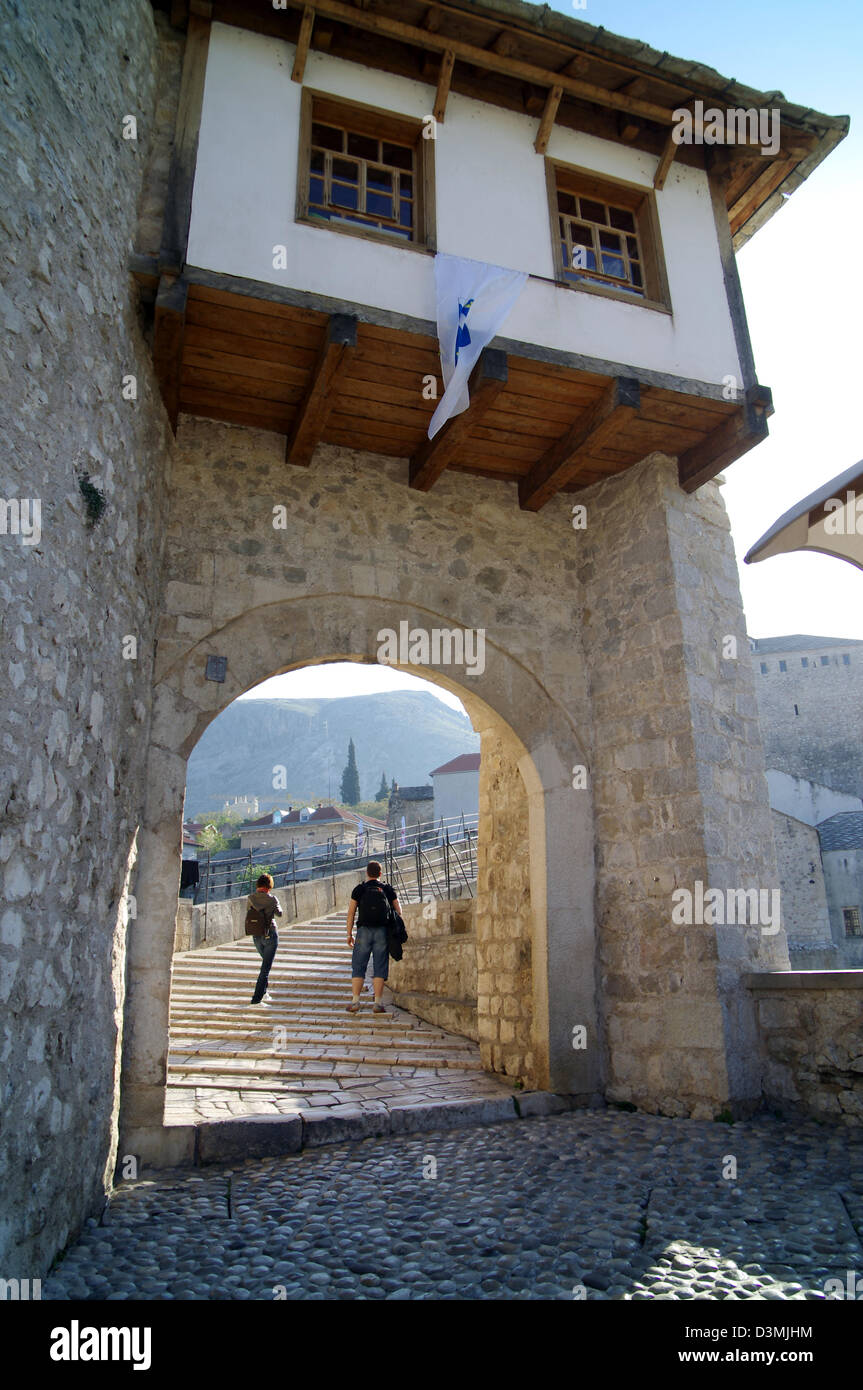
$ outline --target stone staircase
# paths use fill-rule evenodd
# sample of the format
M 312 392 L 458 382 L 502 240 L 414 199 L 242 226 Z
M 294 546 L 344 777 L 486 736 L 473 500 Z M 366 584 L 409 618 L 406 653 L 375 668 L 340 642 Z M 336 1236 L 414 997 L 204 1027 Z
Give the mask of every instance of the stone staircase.
M 165 1120 L 171 1124 L 255 1114 L 293 1114 L 310 1109 L 386 1110 L 390 1103 L 427 1105 L 432 1102 L 512 1094 L 508 1084 L 483 1072 L 476 1043 L 442 1030 L 393 1005 L 385 990 L 386 1014 L 373 1015 L 370 972 L 358 1015 L 345 1012 L 350 998 L 349 950 L 346 945 L 344 911 L 282 928 L 278 950 L 270 976 L 271 1006 L 248 1004 L 261 961 L 250 939 L 174 956 Z

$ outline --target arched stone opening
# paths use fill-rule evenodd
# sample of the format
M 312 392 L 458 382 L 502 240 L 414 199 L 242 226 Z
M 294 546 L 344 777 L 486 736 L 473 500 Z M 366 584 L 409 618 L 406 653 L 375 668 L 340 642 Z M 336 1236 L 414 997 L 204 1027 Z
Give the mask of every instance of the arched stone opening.
M 523 1079 L 528 1084 L 592 1098 L 602 1087 L 595 981 L 593 833 L 590 791 L 573 792 L 571 767 L 588 761 L 569 715 L 528 668 L 500 643 L 488 640 L 483 668 L 473 672 L 392 662 L 459 695 L 481 739 L 480 808 L 477 902 L 478 1024 L 484 1066 Z M 167 1060 L 171 965 L 177 902 L 178 854 L 188 756 L 209 723 L 238 697 L 268 677 L 301 667 L 335 661 L 377 662 L 382 629 L 452 629 L 461 625 L 443 612 L 378 598 L 325 594 L 273 603 L 251 609 L 201 638 L 161 673 L 155 692 L 148 764 L 148 800 L 140 835 L 136 893 L 137 914 L 129 934 L 121 1107 L 121 1150 L 152 1155 L 160 1153 Z M 227 657 L 227 679 L 221 684 L 204 678 L 207 655 Z M 585 1027 L 589 1046 L 573 1048 L 573 1027 Z

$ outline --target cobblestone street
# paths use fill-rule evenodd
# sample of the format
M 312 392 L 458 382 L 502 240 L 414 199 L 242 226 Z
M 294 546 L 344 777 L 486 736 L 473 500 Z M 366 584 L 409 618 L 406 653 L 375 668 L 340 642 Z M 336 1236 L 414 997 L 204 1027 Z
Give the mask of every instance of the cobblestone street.
M 161 1172 L 117 1189 L 102 1226 L 92 1221 L 44 1285 L 45 1299 L 552 1299 L 556 1300 L 711 1299 L 823 1300 L 827 1279 L 863 1275 L 863 1134 L 811 1123 L 795 1125 L 764 1116 L 732 1126 L 611 1111 L 588 1112 L 319 1147 L 292 1156 L 225 1167 Z

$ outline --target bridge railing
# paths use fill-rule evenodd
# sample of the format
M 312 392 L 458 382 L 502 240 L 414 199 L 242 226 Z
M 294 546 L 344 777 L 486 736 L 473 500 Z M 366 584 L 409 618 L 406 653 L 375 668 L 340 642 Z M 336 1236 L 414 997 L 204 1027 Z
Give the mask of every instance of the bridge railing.
M 260 873 L 271 873 L 276 888 L 290 888 L 311 879 L 324 878 L 351 871 L 363 872 L 371 857 L 381 861 L 385 879 L 398 888 L 400 899 L 407 902 L 450 897 L 454 886 L 472 895 L 476 874 L 477 813 L 456 816 L 416 822 L 385 831 L 368 826 L 351 844 L 339 843 L 332 837 L 322 845 L 297 847 L 295 840 L 288 846 L 269 847 L 262 845 L 242 851 L 206 855 L 198 860 L 198 881 L 190 894 L 194 903 L 225 900 L 250 894 Z

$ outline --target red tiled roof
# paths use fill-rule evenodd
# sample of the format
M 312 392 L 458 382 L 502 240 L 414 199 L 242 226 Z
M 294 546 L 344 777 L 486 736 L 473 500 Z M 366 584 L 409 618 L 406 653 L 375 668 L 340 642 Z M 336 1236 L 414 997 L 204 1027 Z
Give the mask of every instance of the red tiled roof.
M 457 757 L 433 770 L 430 776 L 479 770 L 480 765 L 480 753 L 474 754 L 464 754 Z

